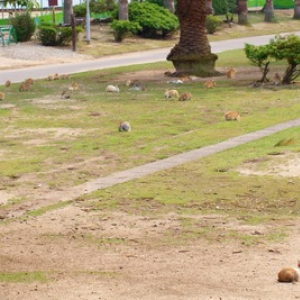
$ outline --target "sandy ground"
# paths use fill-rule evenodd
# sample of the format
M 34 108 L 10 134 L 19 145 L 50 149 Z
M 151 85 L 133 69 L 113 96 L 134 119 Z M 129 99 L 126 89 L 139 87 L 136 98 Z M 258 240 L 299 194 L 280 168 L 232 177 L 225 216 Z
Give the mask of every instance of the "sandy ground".
M 299 234 L 300 224 L 297 220 L 262 226 L 245 226 L 237 220 L 225 215 L 194 215 L 200 226 L 228 230 L 233 229 L 253 235 L 265 235 L 272 228 L 284 228 L 291 234 L 284 242 L 271 244 L 267 241 L 252 247 L 247 246 L 239 242 L 228 243 L 221 234 L 210 241 L 201 238 L 186 242 L 180 239 L 182 228 L 180 220 L 182 216 L 172 213 L 165 215 L 133 215 L 122 212 L 111 213 L 87 210 L 80 201 L 66 207 L 49 212 L 40 216 L 26 219 L 15 219 L 13 210 L 9 218 L 0 214 L 0 300 L 7 300 L 118 300 L 204 300 L 208 299 L 221 300 L 241 300 L 246 299 L 265 300 L 300 299 L 300 284 L 281 284 L 276 281 L 277 273 L 282 266 L 295 266 L 299 255 L 300 238 Z M 288 163 L 272 163 L 273 169 L 269 168 L 262 174 L 258 174 L 259 170 L 251 167 L 239 171 L 246 175 L 251 173 L 260 175 L 270 172 L 275 176 L 300 176 L 300 156 L 287 157 Z M 41 60 L 28 60 L 6 56 L 0 48 L 0 65 L 10 67 L 57 62 L 66 59 L 63 55 Z M 34 280 L 24 283 L 17 283 L 13 281 L 1 281 L 2 274 L 19 273 L 37 276 L 39 271 L 46 276 L 45 280 Z M 10 198 L 4 191 L 0 191 L 0 205 Z M 178 242 L 171 245 L 165 237 L 170 235 Z M 26 213 L 26 206 L 18 208 Z
M 71 47 L 64 47 L 66 48 L 58 47 L 47 47 L 40 45 L 34 40 L 29 42 L 16 44 L 12 43 L 8 46 L 0 46 L 0 69 L 8 69 L 41 65 L 76 62 L 92 59 L 92 57 L 85 55 L 79 54 L 72 51 Z

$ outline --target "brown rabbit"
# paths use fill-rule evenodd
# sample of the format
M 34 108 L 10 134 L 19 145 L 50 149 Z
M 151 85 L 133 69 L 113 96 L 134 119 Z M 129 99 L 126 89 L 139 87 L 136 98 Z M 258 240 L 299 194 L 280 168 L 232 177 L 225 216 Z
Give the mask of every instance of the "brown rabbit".
M 61 77 L 61 79 L 70 79 L 70 74 L 62 74 Z
M 239 121 L 241 117 L 240 116 L 239 112 L 235 111 L 230 111 L 226 112 L 224 116 L 225 116 L 226 121 L 230 121 L 235 120 Z
M 130 80 L 130 79 L 126 82 L 126 86 L 130 87 L 137 86 L 141 86 L 142 85 L 140 81 L 136 79 L 134 80 Z
M 53 81 L 54 79 L 54 75 L 48 75 L 47 80 L 49 81 Z
M 11 81 L 9 80 L 8 79 L 5 83 L 5 86 L 8 87 L 11 85 Z
M 227 78 L 233 79 L 233 77 L 234 79 L 237 72 L 237 70 L 233 68 L 230 68 L 226 73 Z
M 54 80 L 59 80 L 60 78 L 59 74 L 57 73 L 55 73 L 53 77 Z
M 210 89 L 215 87 L 216 83 L 212 80 L 209 80 L 205 82 L 204 85 L 207 89 Z
M 4 100 L 5 98 L 5 93 L 1 92 L 0 93 L 0 100 Z
M 19 90 L 20 91 L 29 91 L 29 90 L 31 86 L 29 83 L 24 82 L 20 85 Z
M 274 84 L 277 85 L 281 84 L 282 80 L 279 74 L 280 73 L 275 73 L 274 78 Z
M 189 92 L 185 92 L 181 94 L 179 98 L 179 101 L 184 101 L 191 100 L 192 96 L 193 95 Z
M 179 76 L 179 79 L 184 82 L 191 81 L 191 77 L 188 75 L 183 74 Z
M 286 267 L 282 269 L 282 270 L 278 272 L 278 282 L 292 282 L 290 283 L 298 282 L 300 277 L 300 261 L 298 261 L 298 263 L 297 267 Z
M 179 94 L 177 90 L 166 90 L 165 95 L 165 97 L 166 99 L 179 98 Z
M 79 90 L 79 85 L 75 82 L 74 81 L 68 89 L 73 91 L 78 90 Z
M 25 81 L 25 83 L 27 83 L 31 85 L 32 84 L 34 84 L 34 80 L 31 78 L 27 78 Z

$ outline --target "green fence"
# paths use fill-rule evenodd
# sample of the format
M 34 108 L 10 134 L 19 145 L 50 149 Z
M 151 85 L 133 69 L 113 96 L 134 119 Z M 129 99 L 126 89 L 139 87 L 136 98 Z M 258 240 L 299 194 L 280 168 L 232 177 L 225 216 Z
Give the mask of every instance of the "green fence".
M 274 0 L 274 8 L 277 9 L 290 9 L 294 8 L 294 1 L 292 0 L 276 0 L 276 1 Z
M 294 8 L 294 1 L 292 0 L 275 0 L 273 1 L 274 5 L 274 8 L 277 9 L 290 9 Z M 266 1 L 264 0 L 248 0 L 247 3 L 249 9 L 254 8 L 260 8 L 264 6 Z

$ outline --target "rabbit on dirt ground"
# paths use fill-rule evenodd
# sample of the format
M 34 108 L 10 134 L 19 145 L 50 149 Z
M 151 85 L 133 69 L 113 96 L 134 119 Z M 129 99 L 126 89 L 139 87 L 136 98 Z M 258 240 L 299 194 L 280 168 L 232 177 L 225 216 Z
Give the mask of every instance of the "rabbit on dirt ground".
M 279 271 L 278 274 L 278 282 L 282 282 L 293 283 L 298 282 L 300 277 L 300 262 L 298 259 L 298 262 L 297 267 L 286 267 Z

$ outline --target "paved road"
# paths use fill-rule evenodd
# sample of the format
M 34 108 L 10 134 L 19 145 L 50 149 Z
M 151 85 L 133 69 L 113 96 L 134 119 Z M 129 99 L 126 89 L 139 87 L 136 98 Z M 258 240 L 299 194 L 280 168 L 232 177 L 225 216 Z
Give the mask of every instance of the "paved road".
M 85 61 L 76 63 L 70 63 L 33 67 L 28 67 L 20 69 L 8 70 L 4 70 L 0 72 L 0 84 L 4 84 L 7 79 L 9 79 L 13 82 L 20 82 L 24 80 L 24 78 L 30 77 L 36 79 L 46 78 L 50 74 L 57 73 L 61 74 L 66 73 L 70 74 L 84 72 L 88 71 L 105 69 L 114 67 L 154 62 L 165 61 L 170 49 L 164 49 L 153 50 L 106 57 L 89 61 Z M 275 36 L 273 35 L 265 35 L 267 36 L 240 38 L 216 42 L 211 42 L 212 53 L 218 53 L 229 50 L 244 48 L 245 43 L 256 45 L 268 44 L 269 40 Z M 300 36 L 300 32 L 294 33 Z

